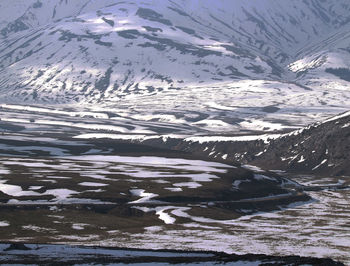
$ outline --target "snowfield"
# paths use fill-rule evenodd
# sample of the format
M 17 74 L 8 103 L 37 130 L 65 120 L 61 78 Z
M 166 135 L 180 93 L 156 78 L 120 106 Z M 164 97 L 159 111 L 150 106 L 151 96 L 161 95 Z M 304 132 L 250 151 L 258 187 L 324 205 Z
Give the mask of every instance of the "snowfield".
M 130 258 L 142 263 L 161 263 L 168 258 L 174 263 L 188 257 L 204 265 L 227 259 L 224 254 L 130 250 L 126 248 L 200 250 L 242 254 L 251 253 L 279 256 L 298 255 L 311 257 L 330 258 L 350 264 L 349 190 L 350 182 L 348 174 L 350 114 L 350 6 L 347 0 L 293 0 L 289 1 L 201 0 L 124 0 L 73 0 L 1 0 L 0 8 L 0 262 L 21 263 L 19 254 L 34 259 L 36 251 L 40 258 L 70 263 L 83 254 L 88 259 L 99 257 L 129 263 Z M 254 265 L 253 261 L 236 259 L 231 265 Z M 9 246 L 8 242 L 28 243 L 29 248 L 13 245 Z M 275 258 L 262 262 L 259 257 L 254 263 L 276 263 Z M 93 248 L 92 245 L 127 249 Z M 29 243 L 48 243 L 37 246 Z

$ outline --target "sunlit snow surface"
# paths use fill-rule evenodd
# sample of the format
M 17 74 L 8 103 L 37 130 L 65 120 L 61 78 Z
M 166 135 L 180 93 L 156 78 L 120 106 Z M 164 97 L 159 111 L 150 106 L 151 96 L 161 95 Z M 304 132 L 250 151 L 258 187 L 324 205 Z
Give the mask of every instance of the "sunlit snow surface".
M 277 212 L 248 215 L 232 220 L 220 220 L 187 214 L 191 207 L 183 207 L 167 205 L 158 207 L 137 207 L 144 212 L 155 211 L 159 219 L 163 221 L 164 225 L 150 226 L 146 227 L 143 233 L 131 233 L 119 231 L 118 226 L 106 236 L 90 235 L 62 236 L 61 243 L 76 243 L 93 245 L 153 248 L 193 249 L 198 250 L 203 249 L 243 254 L 252 253 L 279 254 L 283 255 L 298 254 L 304 256 L 331 257 L 347 262 L 348 248 L 350 244 L 350 226 L 348 222 L 350 217 L 349 202 L 349 190 L 327 190 L 318 192 L 310 192 L 311 196 L 316 200 L 308 204 L 296 204 Z M 186 171 L 198 171 L 193 162 L 180 159 L 153 158 L 108 156 L 83 157 L 79 162 L 76 158 L 65 158 L 58 164 L 51 161 L 42 161 L 42 167 L 46 169 L 45 173 L 38 173 L 37 179 L 49 178 L 51 170 L 62 167 L 61 173 L 74 169 L 87 177 L 103 170 L 107 171 L 118 170 L 136 180 L 133 172 L 141 170 L 144 175 L 136 178 L 155 178 L 154 173 L 140 168 L 158 165 L 164 160 L 164 167 L 169 167 L 169 171 L 178 167 Z M 93 203 L 97 201 L 87 199 L 79 201 L 76 197 L 85 190 L 79 192 L 66 189 L 52 189 L 42 193 L 48 195 L 53 194 L 60 203 L 79 202 Z M 130 204 L 145 203 L 151 201 L 156 194 L 148 193 L 144 190 L 134 188 L 129 192 L 137 198 Z M 19 186 L 13 187 L 8 187 L 4 184 L 7 178 L 5 174 L 0 185 L 0 190 L 8 195 L 23 194 Z M 215 163 L 206 163 L 198 161 L 206 170 L 222 172 L 224 165 Z M 319 185 L 312 176 L 304 176 L 293 179 L 303 184 Z M 54 229 L 32 225 L 28 225 L 22 229 L 38 232 L 48 232 Z M 107 184 L 91 182 L 78 183 L 84 189 L 95 186 L 104 189 Z M 88 222 L 82 226 L 78 223 L 71 224 L 73 229 L 80 231 L 92 226 Z M 27 169 L 37 169 L 37 164 L 28 159 L 24 159 Z M 9 159 L 8 163 L 3 161 L 0 166 L 7 169 L 13 165 L 13 159 Z M 338 183 L 338 180 L 331 179 L 323 181 L 321 185 Z M 5 228 L 9 226 L 8 221 L 0 221 L 0 227 Z M 270 177 L 256 174 L 255 179 L 269 179 Z M 203 178 L 190 177 L 198 182 L 209 181 Z M 12 201 L 8 204 L 28 204 L 29 202 Z M 177 223 L 178 218 L 186 218 L 189 222 Z M 64 222 L 64 218 L 57 217 L 56 222 Z M 85 161 L 91 165 L 78 165 Z M 162 170 L 164 179 L 168 174 Z M 172 173 L 172 179 L 176 178 L 176 174 Z M 118 167 L 111 165 L 118 162 Z M 32 195 L 38 195 L 33 190 Z M 18 165 L 23 164 L 19 160 Z M 65 164 L 67 168 L 61 166 Z
M 80 103 L 127 103 L 132 98 L 134 102 L 146 102 L 150 96 L 152 105 L 189 106 L 192 101 L 197 104 L 193 110 L 198 110 L 198 106 L 230 112 L 242 107 L 248 108 L 272 106 L 292 109 L 296 108 L 311 111 L 329 106 L 344 108 L 349 102 L 348 82 L 324 71 L 328 67 L 349 67 L 348 30 L 349 8 L 346 1 L 322 1 L 314 5 L 301 0 L 278 2 L 266 0 L 249 2 L 243 1 L 187 1 L 127 1 L 117 2 L 109 0 L 72 2 L 53 0 L 37 8 L 34 1 L 3 1 L 0 24 L 4 46 L 0 52 L 1 78 L 1 98 L 27 102 L 56 103 L 75 102 Z M 155 113 L 149 114 L 140 112 L 133 115 L 145 119 L 176 120 L 180 123 L 184 119 L 173 113 Z M 227 127 L 231 123 L 215 117 L 208 117 L 197 124 L 207 127 Z M 274 129 L 280 128 L 282 124 L 254 119 L 243 126 Z M 25 25 L 29 28 L 17 29 L 16 23 Z
M 285 210 L 271 213 L 262 213 L 244 216 L 236 220 L 219 222 L 204 219 L 200 220 L 193 217 L 194 223 L 183 224 L 183 228 L 168 228 L 164 226 L 149 227 L 145 233 L 136 235 L 125 234 L 125 241 L 130 241 L 126 246 L 135 245 L 145 248 L 157 248 L 161 247 L 178 248 L 200 249 L 216 250 L 241 254 L 253 252 L 269 254 L 298 254 L 302 256 L 328 257 L 337 258 L 346 264 L 349 263 L 350 229 L 349 190 L 330 191 L 326 191 L 309 193 L 316 201 L 306 205 L 295 206 Z M 295 179 L 301 182 L 306 182 L 314 177 L 304 177 Z M 113 237 L 110 241 L 94 242 L 100 244 L 113 244 Z
M 114 103 L 105 102 L 100 106 L 85 104 L 80 110 L 76 110 L 77 105 L 66 105 L 52 108 L 48 107 L 1 104 L 2 121 L 23 123 L 30 127 L 67 126 L 81 130 L 95 130 L 126 134 L 147 134 L 161 133 L 186 134 L 225 133 L 238 134 L 261 131 L 270 132 L 287 130 L 306 125 L 350 109 L 348 91 L 330 88 L 324 96 L 322 91 L 309 91 L 295 85 L 261 80 L 243 80 L 210 85 L 205 87 L 195 86 L 179 91 L 166 91 L 151 95 L 131 95 Z M 323 101 L 327 101 L 327 106 L 323 105 Z M 51 116 L 55 119 L 47 119 Z
M 0 181 L 0 192 L 12 197 L 35 196 L 39 199 L 37 202 L 33 201 L 32 204 L 49 204 L 58 203 L 62 204 L 73 203 L 97 203 L 102 204 L 103 202 L 96 200 L 83 199 L 79 198 L 79 194 L 89 191 L 90 188 L 99 187 L 103 189 L 112 184 L 117 186 L 120 181 L 120 177 L 129 178 L 128 182 L 144 182 L 157 183 L 158 179 L 169 181 L 164 185 L 167 186 L 172 184 L 166 184 L 171 180 L 174 186 L 169 188 L 174 192 L 179 191 L 177 187 L 186 187 L 193 188 L 200 187 L 202 182 L 209 182 L 220 177 L 215 173 L 226 173 L 227 169 L 234 167 L 219 163 L 182 159 L 145 156 L 137 157 L 96 155 L 79 156 L 53 157 L 52 159 L 4 158 L 0 164 L 1 169 L 6 169 L 3 173 L 9 174 L 17 171 L 17 178 L 6 179 L 3 175 Z M 129 190 L 131 194 L 141 198 L 131 203 L 143 203 L 158 195 L 151 193 L 147 193 L 142 189 L 134 189 Z M 31 184 L 36 183 L 41 186 L 30 186 L 28 190 L 24 190 L 21 185 L 22 179 L 27 174 L 31 174 L 35 179 L 31 181 Z M 62 183 L 66 179 L 71 179 L 70 182 L 77 183 L 79 191 L 60 187 L 60 184 L 55 185 L 56 182 Z M 16 199 L 12 199 L 7 203 L 12 204 L 25 204 L 29 201 L 20 201 Z M 45 201 L 40 198 L 46 195 L 54 196 L 52 200 Z M 49 189 L 43 184 L 54 181 L 49 187 L 58 187 L 53 189 Z M 93 179 L 105 180 L 106 183 L 98 182 L 90 182 L 95 180 Z M 104 192 L 104 190 L 92 190 L 98 193 Z M 37 192 L 38 189 L 45 190 L 42 192 Z M 13 185 L 14 182 L 20 185 Z M 13 171 L 7 170 L 8 167 Z
M 285 255 L 296 254 L 305 256 L 330 257 L 349 263 L 348 253 L 350 227 L 349 190 L 327 190 L 309 193 L 315 200 L 305 204 L 301 202 L 276 212 L 245 215 L 239 218 L 221 220 L 214 216 L 206 217 L 201 213 L 192 213 L 193 209 L 210 210 L 210 205 L 187 206 L 158 202 L 154 199 L 160 192 L 170 196 L 187 191 L 193 192 L 219 180 L 220 176 L 234 167 L 219 163 L 177 158 L 167 158 L 159 156 L 120 156 L 112 155 L 108 147 L 90 146 L 89 139 L 108 138 L 125 141 L 130 140 L 185 137 L 188 142 L 235 141 L 276 138 L 285 133 L 260 135 L 253 131 L 251 136 L 211 136 L 203 128 L 172 121 L 154 121 L 150 119 L 131 119 L 125 109 L 112 112 L 98 110 L 96 115 L 90 110 L 77 111 L 67 107 L 51 108 L 2 105 L 0 112 L 2 129 L 0 151 L 2 158 L 0 165 L 0 191 L 9 199 L 2 202 L 6 207 L 29 205 L 45 205 L 43 212 L 48 222 L 44 224 L 34 220 L 16 230 L 22 230 L 23 235 L 11 235 L 11 240 L 32 242 L 35 234 L 44 235 L 47 242 L 93 245 L 157 248 L 203 249 L 223 251 L 231 253 L 263 253 L 277 255 Z M 147 221 L 145 228 L 121 230 L 118 223 L 103 225 L 100 229 L 93 226 L 98 221 L 83 217 L 78 217 L 66 210 L 62 212 L 60 205 L 88 204 L 92 206 L 117 204 L 110 201 L 117 194 L 123 197 L 127 195 L 130 199 L 128 206 Z M 313 177 L 298 177 L 293 180 L 307 185 L 342 184 L 349 181 L 345 178 L 334 178 L 318 184 Z M 0 219 L 0 235 L 5 234 L 14 226 L 11 217 L 5 216 Z M 263 120 L 270 116 L 256 111 L 244 117 L 248 121 L 255 121 L 258 115 Z M 303 122 L 315 117 L 321 118 L 326 115 L 322 110 L 316 110 L 316 114 L 299 116 Z M 241 185 L 251 180 L 239 179 L 232 184 L 232 191 L 237 191 Z M 258 172 L 252 179 L 271 181 L 269 176 Z M 262 170 L 246 164 L 244 167 L 259 172 Z M 241 130 L 244 123 L 240 122 L 233 125 Z M 75 149 L 82 149 L 80 155 L 73 154 Z M 190 136 L 199 132 L 202 136 Z M 103 211 L 97 215 L 103 216 Z

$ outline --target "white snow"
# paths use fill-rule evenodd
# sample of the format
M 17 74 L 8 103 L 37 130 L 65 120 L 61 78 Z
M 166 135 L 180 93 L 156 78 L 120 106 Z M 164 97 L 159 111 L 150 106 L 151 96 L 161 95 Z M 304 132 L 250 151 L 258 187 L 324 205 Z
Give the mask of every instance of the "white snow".
M 252 165 L 244 164 L 246 165 L 241 165 L 241 167 L 251 170 L 255 172 L 264 172 L 264 170 L 263 170 L 259 167 Z
M 81 117 L 90 116 L 97 118 L 107 119 L 109 118 L 107 114 L 103 113 L 89 112 L 78 112 L 66 111 L 51 109 L 42 107 L 28 106 L 19 105 L 7 104 L 2 104 L 1 103 L 0 108 L 7 109 L 23 111 L 28 111 L 37 113 L 54 114 L 62 115 L 67 116 L 73 116 L 73 117 L 77 116 Z
M 9 222 L 5 221 L 0 221 L 0 227 L 6 227 L 10 225 Z
M 156 136 L 138 135 L 116 134 L 98 133 L 90 133 L 86 134 L 83 134 L 75 136 L 72 138 L 83 139 L 101 139 L 105 138 L 109 139 L 126 140 L 131 140 L 129 141 L 135 140 L 142 141 L 154 138 L 158 138 L 160 136 Z
M 82 182 L 78 184 L 82 186 L 98 187 L 108 186 L 108 184 L 101 183 L 91 182 Z
M 297 162 L 299 163 L 304 162 L 306 160 L 304 156 L 302 154 L 300 158 Z
M 174 183 L 173 186 L 180 187 L 186 187 L 194 189 L 199 187 L 202 186 L 202 185 L 196 182 L 181 182 L 177 183 Z
M 32 190 L 38 190 L 42 188 L 44 186 L 30 186 L 29 189 Z
M 59 188 L 61 189 L 50 189 L 45 192 L 44 195 L 52 195 L 56 197 L 55 201 L 56 200 L 58 202 L 63 202 L 73 195 L 76 194 L 80 193 L 69 189 Z
M 190 142 L 197 142 L 201 144 L 209 142 L 226 142 L 245 141 L 249 141 L 262 140 L 266 142 L 270 139 L 280 138 L 281 134 L 265 134 L 263 135 L 256 135 L 236 136 L 231 137 L 221 136 L 198 136 L 185 138 L 184 140 Z
M 0 168 L 0 175 L 10 174 L 11 173 L 8 169 Z
M 13 196 L 19 197 L 20 196 L 36 196 L 41 194 L 36 192 L 30 191 L 24 191 L 21 187 L 21 186 L 6 184 L 5 185 L 6 180 L 0 180 L 0 191 L 8 195 Z
M 322 160 L 322 162 L 313 168 L 311 169 L 314 170 L 315 170 L 327 162 L 327 159 L 323 159 L 325 160 Z
M 339 115 L 337 115 L 323 121 L 321 122 L 324 123 L 329 122 L 340 119 L 346 117 L 350 116 L 350 111 L 346 112 L 345 112 Z
M 183 190 L 181 188 L 169 187 L 165 187 L 164 189 L 174 192 L 179 192 Z
M 88 227 L 88 224 L 76 223 L 78 224 L 73 224 L 72 227 L 74 230 L 84 230 L 87 225 Z
M 136 196 L 141 197 L 140 199 L 130 202 L 130 204 L 136 204 L 141 203 L 150 202 L 150 200 L 158 195 L 154 193 L 148 193 L 144 191 L 146 190 L 140 189 L 133 189 L 129 190 L 132 195 Z M 154 202 L 153 200 L 152 202 Z
M 163 211 L 165 211 L 169 209 L 169 207 L 164 207 L 166 208 L 158 208 L 156 212 L 156 215 L 160 216 L 159 217 L 159 219 L 163 220 L 165 224 L 173 224 L 176 220 L 176 219 L 172 217 L 168 214 Z

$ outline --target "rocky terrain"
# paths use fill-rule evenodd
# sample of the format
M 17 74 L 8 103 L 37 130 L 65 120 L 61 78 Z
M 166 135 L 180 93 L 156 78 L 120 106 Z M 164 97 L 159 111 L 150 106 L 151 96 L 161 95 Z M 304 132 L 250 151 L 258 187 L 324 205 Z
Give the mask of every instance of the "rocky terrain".
M 252 253 L 252 245 L 263 254 L 286 256 L 297 253 L 304 257 L 332 258 L 337 261 L 347 262 L 348 247 L 346 222 L 349 216 L 348 203 L 349 179 L 345 176 L 299 175 L 305 168 L 289 173 L 278 171 L 265 171 L 250 162 L 241 165 L 230 149 L 238 151 L 250 146 L 254 154 L 274 143 L 271 137 L 255 135 L 234 137 L 220 136 L 175 137 L 161 132 L 173 131 L 174 126 L 166 122 L 134 123 L 122 118 L 111 119 L 113 113 L 95 112 L 86 110 L 58 109 L 52 107 L 3 105 L 1 110 L 0 161 L 0 196 L 2 215 L 0 222 L 0 234 L 2 242 L 71 244 L 92 245 L 106 247 L 138 247 L 146 249 L 170 249 L 209 250 L 240 254 Z M 332 134 L 342 135 L 348 120 L 347 113 L 307 128 L 280 136 L 274 135 L 275 140 L 292 137 L 303 136 L 302 132 L 310 133 L 312 141 L 312 130 L 319 130 L 318 138 L 322 138 L 322 128 L 333 129 Z M 263 257 L 229 257 L 233 260 L 244 258 L 258 260 Z M 186 132 L 191 132 L 191 128 L 177 128 Z M 13 259 L 19 263 L 22 256 Z M 247 140 L 260 138 L 264 140 L 256 141 Z M 297 256 L 288 259 L 299 261 Z M 315 146 L 315 153 L 322 154 Z M 327 165 L 326 171 L 334 171 Z
M 17 263 L 32 263 L 36 260 L 57 263 L 147 263 L 228 263 L 232 265 L 285 263 L 320 265 L 338 265 L 337 260 L 349 265 L 349 160 L 350 126 L 349 55 L 350 5 L 347 0 L 238 1 L 224 0 L 124 0 L 1 0 L 0 5 L 0 210 L 0 262 Z M 87 262 L 79 254 L 86 254 Z M 144 248 L 137 251 L 129 247 Z
M 283 134 L 240 136 L 233 137 L 223 136 L 204 136 L 181 138 L 172 137 L 140 140 L 142 143 L 161 147 L 166 147 L 175 150 L 191 152 L 217 160 L 235 163 L 250 164 L 254 165 L 266 170 L 275 170 L 284 171 L 297 174 L 317 174 L 321 176 L 350 176 L 350 171 L 348 165 L 350 158 L 349 148 L 350 142 L 350 113 L 346 112 L 339 115 L 303 128 Z

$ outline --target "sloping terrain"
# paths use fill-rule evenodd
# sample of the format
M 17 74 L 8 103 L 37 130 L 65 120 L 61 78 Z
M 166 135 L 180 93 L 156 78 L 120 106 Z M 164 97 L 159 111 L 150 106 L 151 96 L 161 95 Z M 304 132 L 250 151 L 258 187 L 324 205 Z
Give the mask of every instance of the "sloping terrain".
M 276 255 L 298 254 L 305 257 L 328 257 L 348 263 L 349 202 L 350 120 L 349 112 L 330 118 L 334 114 L 350 110 L 349 71 L 350 6 L 347 0 L 242 1 L 180 0 L 98 0 L 3 0 L 0 4 L 0 165 L 0 242 L 80 244 L 113 247 L 174 248 L 222 251 L 236 254 L 257 253 Z
M 22 147 L 13 147 L 19 145 L 20 137 L 23 133 L 23 141 L 30 141 L 30 134 L 37 131 L 50 132 L 49 135 L 62 137 L 60 131 L 64 131 L 66 137 L 70 139 L 71 147 L 68 146 L 69 154 L 80 155 L 82 150 L 76 148 L 74 143 L 79 140 L 108 139 L 114 140 L 128 144 L 132 143 L 146 145 L 154 149 L 162 149 L 185 152 L 222 162 L 252 164 L 267 170 L 279 170 L 296 173 L 342 176 L 350 176 L 348 164 L 350 158 L 349 147 L 350 114 L 346 112 L 296 130 L 277 134 L 273 132 L 262 134 L 265 131 L 257 131 L 261 134 L 230 135 L 225 132 L 211 136 L 212 131 L 196 128 L 196 122 L 191 124 L 182 119 L 181 125 L 169 120 L 157 121 L 151 120 L 146 122 L 136 116 L 120 115 L 121 113 L 115 110 L 98 112 L 87 109 L 54 109 L 53 107 L 8 105 L 2 104 L 0 108 L 0 130 L 6 134 L 6 132 L 17 132 L 18 136 L 11 142 L 11 136 L 3 136 L 4 140 L 8 138 L 9 144 L 1 148 L 3 154 L 7 155 L 9 151 L 13 152 L 18 155 L 35 155 L 39 156 L 46 145 L 54 145 L 49 143 L 42 143 L 37 153 Z M 61 147 L 57 144 L 57 151 L 52 151 L 52 155 L 64 155 L 67 147 Z M 99 149 L 100 152 L 106 152 L 106 146 L 103 150 Z M 51 149 L 46 148 L 48 155 Z M 29 146 L 38 146 L 36 145 L 25 144 Z M 199 131 L 202 135 L 196 135 Z
M 350 113 L 348 112 L 319 123 L 314 124 L 306 128 L 291 133 L 270 141 L 268 145 L 263 145 L 264 147 L 259 156 L 253 156 L 247 160 L 257 165 L 263 166 L 264 168 L 285 170 L 289 172 L 315 173 L 323 175 L 350 176 L 350 171 L 348 165 L 350 158 Z
M 148 1 L 144 2 L 130 1 L 117 2 L 111 0 L 93 1 L 81 0 L 72 2 L 55 0 L 45 1 L 4 1 L 2 5 L 4 15 L 1 22 L 0 79 L 1 97 L 9 101 L 39 103 L 87 103 L 114 104 L 126 96 L 148 95 L 170 90 L 180 94 L 188 89 L 192 95 L 197 95 L 196 88 L 213 87 L 214 94 L 227 87 L 234 93 L 229 98 L 235 98 L 235 87 L 245 87 L 252 85 L 236 82 L 243 80 L 260 80 L 264 83 L 274 81 L 268 88 L 272 95 L 281 94 L 273 87 L 283 87 L 283 94 L 290 95 L 286 105 L 295 107 L 301 104 L 308 109 L 316 109 L 335 101 L 335 106 L 342 107 L 348 103 L 347 81 L 324 71 L 328 68 L 342 67 L 347 69 L 349 16 L 349 6 L 347 1 L 293 1 L 283 2 L 267 0 L 255 3 L 220 1 L 213 5 L 207 1 Z M 298 98 L 299 93 L 304 94 L 307 104 L 302 101 L 293 102 L 291 98 Z M 278 105 L 284 102 L 279 95 L 270 105 Z M 254 101 L 247 102 L 251 105 L 255 105 Z M 319 79 L 320 74 L 326 78 Z
M 266 170 L 278 170 L 298 174 L 317 174 L 323 176 L 350 176 L 350 171 L 348 165 L 350 158 L 350 113 L 346 112 L 339 115 L 289 133 L 281 134 L 274 134 L 239 136 L 232 137 L 226 136 L 207 136 L 189 137 L 181 138 L 168 136 L 167 138 L 141 139 L 142 143 L 160 147 L 166 147 L 171 149 L 190 152 L 218 160 L 222 160 L 235 163 L 250 164 L 260 167 Z

